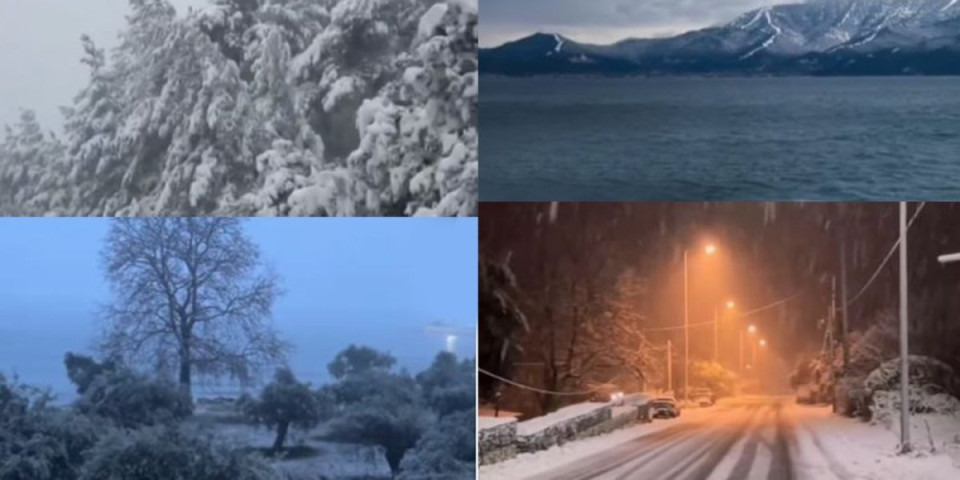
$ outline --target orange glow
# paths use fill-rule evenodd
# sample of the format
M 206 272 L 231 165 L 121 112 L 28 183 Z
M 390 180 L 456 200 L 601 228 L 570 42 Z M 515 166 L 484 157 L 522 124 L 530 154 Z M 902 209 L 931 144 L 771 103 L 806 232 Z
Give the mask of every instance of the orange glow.
M 726 308 L 731 309 L 735 307 L 736 305 L 736 303 L 732 300 L 728 300 L 726 303 Z
M 748 330 L 748 332 L 752 334 L 756 332 L 756 328 L 755 325 L 749 325 Z
M 713 255 L 716 251 L 716 246 L 713 244 L 707 244 L 705 248 L 705 251 L 707 255 Z
M 761 347 L 765 347 L 767 343 L 765 339 L 761 339 L 759 342 L 759 343 Z

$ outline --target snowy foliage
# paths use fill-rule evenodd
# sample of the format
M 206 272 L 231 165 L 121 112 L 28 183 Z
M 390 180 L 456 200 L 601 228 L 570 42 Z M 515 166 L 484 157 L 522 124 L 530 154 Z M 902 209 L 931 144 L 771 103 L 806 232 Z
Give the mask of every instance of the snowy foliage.
M 125 480 L 129 479 L 148 480 L 193 479 L 226 480 L 270 480 L 278 478 L 272 468 L 261 460 L 227 448 L 219 444 L 213 439 L 181 426 L 161 426 L 132 431 L 118 430 L 104 436 L 89 453 L 89 459 L 83 468 L 82 480 Z
M 9 381 L 0 373 L 0 479 L 9 480 L 31 479 L 36 480 L 72 480 L 78 477 L 84 454 L 97 440 L 97 429 L 92 421 L 83 416 L 53 408 L 47 395 L 13 381 Z
M 401 472 L 397 479 L 410 480 L 428 478 L 474 478 L 476 444 L 475 427 L 476 416 L 473 411 L 462 411 L 443 418 L 424 433 L 413 448 L 405 454 L 400 464 Z
M 289 427 L 293 426 L 297 428 L 308 429 L 315 427 L 321 419 L 330 415 L 330 407 L 321 404 L 320 399 L 310 390 L 309 385 L 297 381 L 290 369 L 283 368 L 277 370 L 273 381 L 265 386 L 258 400 L 241 402 L 244 407 L 244 412 L 256 422 L 266 426 L 276 428 L 276 437 L 273 448 L 275 452 L 282 450 Z
M 411 468 L 406 478 L 417 478 L 417 474 L 430 475 L 435 474 L 456 476 L 460 472 L 473 471 L 472 456 L 470 466 L 464 465 L 463 443 L 473 444 L 474 409 L 473 362 L 457 362 L 454 356 L 445 352 L 438 355 L 431 367 L 413 378 L 405 373 L 396 373 L 391 370 L 393 359 L 389 356 L 368 348 L 352 346 L 339 355 L 331 365 L 331 371 L 346 372 L 330 389 L 337 403 L 338 414 L 328 423 L 329 438 L 342 441 L 381 446 L 385 450 L 386 461 L 395 475 L 403 468 Z M 439 442 L 453 442 L 449 447 L 435 452 L 423 450 Z M 410 450 L 419 445 L 421 450 Z
M 0 153 L 0 210 L 16 214 L 103 215 L 475 215 L 477 210 L 477 2 L 460 0 L 213 0 L 214 7 L 178 16 L 167 0 L 129 0 L 131 11 L 119 45 L 108 54 L 83 38 L 84 62 L 91 70 L 88 82 L 65 112 L 65 142 L 46 136 L 29 111 L 8 133 Z
M 75 403 L 77 410 L 81 413 L 108 421 L 118 426 L 128 428 L 173 422 L 192 413 L 191 399 L 177 388 L 172 382 L 158 381 L 132 371 L 121 366 L 97 364 L 89 359 L 82 359 L 91 361 L 95 369 L 100 369 L 99 373 L 83 377 L 71 375 L 81 395 Z M 71 358 L 68 353 L 67 362 L 69 371 Z

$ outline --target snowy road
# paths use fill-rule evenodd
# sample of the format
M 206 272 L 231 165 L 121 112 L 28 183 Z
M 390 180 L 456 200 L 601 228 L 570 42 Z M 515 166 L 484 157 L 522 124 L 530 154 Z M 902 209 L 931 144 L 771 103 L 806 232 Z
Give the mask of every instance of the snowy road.
M 536 480 L 635 479 L 766 479 L 787 480 L 795 478 L 791 451 L 794 443 L 794 425 L 784 410 L 785 403 L 793 401 L 774 397 L 756 397 L 733 400 L 701 412 L 691 421 L 680 420 L 675 425 L 621 444 L 611 449 L 583 458 L 572 464 L 529 477 Z
M 960 417 L 916 416 L 911 423 L 915 447 L 927 453 L 904 456 L 896 455 L 899 434 L 896 426 L 874 425 L 832 414 L 830 406 L 797 405 L 792 397 L 756 397 L 727 398 L 711 408 L 686 410 L 680 418 L 638 425 L 601 436 L 569 443 L 536 453 L 520 455 L 508 461 L 480 467 L 478 478 L 482 480 L 658 480 L 665 479 L 688 480 L 900 480 L 956 480 L 960 473 L 944 450 L 944 441 L 960 433 Z

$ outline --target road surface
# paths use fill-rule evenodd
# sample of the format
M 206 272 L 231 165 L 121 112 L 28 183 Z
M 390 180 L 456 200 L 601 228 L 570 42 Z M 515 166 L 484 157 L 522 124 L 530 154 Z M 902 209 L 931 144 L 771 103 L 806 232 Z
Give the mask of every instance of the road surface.
M 532 480 L 597 480 L 748 479 L 791 480 L 798 477 L 794 473 L 795 439 L 795 422 L 785 411 L 792 399 L 779 397 L 748 397 L 730 400 L 704 411 L 698 411 L 695 419 L 658 420 L 677 424 L 647 435 L 642 436 L 558 468 L 528 478 Z

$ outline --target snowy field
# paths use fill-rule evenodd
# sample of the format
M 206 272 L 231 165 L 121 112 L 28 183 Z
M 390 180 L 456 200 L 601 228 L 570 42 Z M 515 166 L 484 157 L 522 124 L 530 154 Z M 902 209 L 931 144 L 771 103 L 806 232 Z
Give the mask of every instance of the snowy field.
M 289 433 L 288 448 L 292 451 L 307 452 L 288 459 L 275 460 L 275 465 L 278 470 L 287 473 L 289 480 L 354 479 L 391 479 L 390 469 L 381 448 L 377 447 L 336 442 L 325 439 L 325 425 L 321 425 L 307 432 L 295 429 Z M 273 430 L 248 424 L 244 422 L 225 406 L 208 406 L 203 407 L 194 417 L 194 421 L 210 429 L 228 444 L 239 448 L 265 450 L 271 447 L 275 434 Z
M 742 397 L 721 401 L 716 407 L 684 410 L 680 418 L 638 425 L 603 436 L 559 446 L 543 452 L 521 455 L 509 461 L 479 468 L 479 479 L 630 479 L 634 478 L 779 479 L 845 480 L 850 479 L 896 479 L 943 480 L 960 478 L 960 469 L 954 468 L 943 446 L 945 441 L 960 432 L 960 421 L 955 418 L 917 418 L 913 425 L 913 443 L 921 453 L 904 456 L 895 455 L 899 437 L 897 429 L 832 415 L 830 407 L 796 405 L 791 397 Z

